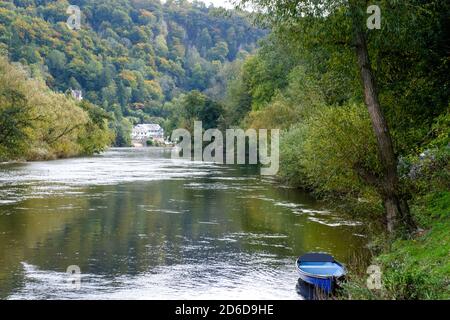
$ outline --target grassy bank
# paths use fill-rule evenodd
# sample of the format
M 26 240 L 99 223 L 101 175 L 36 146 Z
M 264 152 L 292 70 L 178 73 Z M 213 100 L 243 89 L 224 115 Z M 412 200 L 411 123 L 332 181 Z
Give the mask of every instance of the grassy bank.
M 393 240 L 378 240 L 378 246 L 383 248 L 373 258 L 372 263 L 381 267 L 382 275 L 382 288 L 378 290 L 368 290 L 366 283 L 368 276 L 365 272 L 365 267 L 360 267 L 351 268 L 348 282 L 344 286 L 341 298 L 346 299 L 450 299 L 450 192 L 444 191 L 427 194 L 414 201 L 412 208 L 413 215 L 420 227 L 419 231 L 408 238 Z
M 345 211 L 350 212 L 364 221 L 370 240 L 369 244 L 373 257 L 370 263 L 381 268 L 383 285 L 381 289 L 372 291 L 367 288 L 366 281 L 369 276 L 366 272 L 368 266 L 367 259 L 357 258 L 347 267 L 350 271 L 349 280 L 341 294 L 341 298 L 356 299 L 450 299 L 449 283 L 450 279 L 450 177 L 450 113 L 448 112 L 436 118 L 430 129 L 419 145 L 399 155 L 398 168 L 401 192 L 409 204 L 411 215 L 416 227 L 407 228 L 406 224 L 401 224 L 394 232 L 387 234 L 387 229 L 378 227 L 386 220 L 379 186 L 365 179 L 367 172 L 372 172 L 374 178 L 382 176 L 376 150 L 376 143 L 371 135 L 369 122 L 363 108 L 353 105 L 337 108 L 324 108 L 290 129 L 282 136 L 280 146 L 280 174 L 287 182 L 297 186 L 306 187 L 319 197 L 329 201 L 337 206 L 342 206 Z

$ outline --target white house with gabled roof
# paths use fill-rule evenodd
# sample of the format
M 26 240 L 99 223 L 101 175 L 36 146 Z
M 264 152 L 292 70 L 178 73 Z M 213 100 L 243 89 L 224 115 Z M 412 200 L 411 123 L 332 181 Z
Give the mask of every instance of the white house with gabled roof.
M 151 139 L 156 142 L 163 143 L 164 141 L 164 129 L 158 124 L 139 124 L 133 127 L 131 137 L 134 145 L 145 145 L 147 141 Z

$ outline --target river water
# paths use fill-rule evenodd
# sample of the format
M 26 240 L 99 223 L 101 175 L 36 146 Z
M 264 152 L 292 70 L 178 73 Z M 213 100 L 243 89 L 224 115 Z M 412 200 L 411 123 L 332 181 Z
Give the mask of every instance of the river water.
M 161 148 L 128 149 L 112 149 L 98 156 L 42 162 L 0 165 L 0 298 L 5 299 L 301 299 L 305 296 L 299 288 L 294 262 L 297 256 L 308 251 L 327 251 L 346 264 L 353 256 L 365 250 L 366 240 L 359 222 L 329 210 L 306 194 L 278 184 L 271 179 L 261 177 L 257 168 L 242 166 L 226 166 L 170 159 L 170 150 Z M 66 273 L 68 266 L 78 266 L 82 272 L 79 278 Z

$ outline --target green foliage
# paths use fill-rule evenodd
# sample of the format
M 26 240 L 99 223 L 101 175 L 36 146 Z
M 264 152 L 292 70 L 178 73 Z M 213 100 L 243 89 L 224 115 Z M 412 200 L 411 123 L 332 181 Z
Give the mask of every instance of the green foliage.
M 318 110 L 312 115 L 297 126 L 295 126 L 282 137 L 281 144 L 281 175 L 292 181 L 310 187 L 320 194 L 350 194 L 359 196 L 370 190 L 370 186 L 366 184 L 361 173 L 375 175 L 379 174 L 380 166 L 377 156 L 375 139 L 371 130 L 370 121 L 366 109 L 361 105 L 354 105 L 338 107 L 324 107 Z
M 429 148 L 417 155 L 416 154 L 408 155 L 407 157 L 401 158 L 400 165 L 401 179 L 408 192 L 418 195 L 423 195 L 432 192 L 450 189 L 450 146 L 447 145 L 440 148 Z
M 447 46 L 442 44 L 449 42 L 448 19 L 450 4 L 444 1 L 401 1 L 394 4 L 387 0 L 376 2 L 382 13 L 382 29 L 367 31 L 368 48 L 374 74 L 377 81 L 380 102 L 389 124 L 398 154 L 413 152 L 429 132 L 434 119 L 447 111 L 449 98 L 449 58 Z M 349 101 L 361 101 L 363 97 L 354 51 L 353 29 L 355 22 L 365 29 L 367 3 L 363 1 L 352 1 L 357 10 L 352 10 L 348 3 L 337 0 L 314 1 L 310 0 L 300 0 L 285 2 L 274 2 L 270 0 L 243 0 L 244 3 L 251 2 L 265 9 L 268 14 L 261 14 L 259 18 L 272 26 L 281 47 L 291 54 L 291 61 L 297 64 L 303 64 L 317 79 L 328 104 L 343 104 Z M 283 60 L 284 54 L 277 57 Z
M 42 80 L 30 78 L 23 68 L 17 65 L 12 65 L 2 58 L 0 62 L 0 156 L 2 160 L 27 159 L 34 160 L 64 157 L 82 154 L 92 154 L 103 150 L 110 145 L 112 137 L 108 129 L 107 121 L 111 119 L 105 111 L 87 102 L 79 104 L 69 96 L 51 91 Z
M 265 107 L 261 109 L 251 111 L 245 120 L 248 126 L 254 128 L 271 128 L 288 129 L 293 125 L 303 121 L 320 108 L 325 105 L 325 100 L 323 95 L 315 80 L 306 73 L 305 69 L 301 66 L 297 66 L 291 70 L 287 77 L 288 84 L 282 90 L 278 90 L 271 98 L 270 102 L 266 103 Z
M 181 95 L 178 99 L 174 99 L 171 103 L 166 104 L 165 107 L 168 112 L 170 121 L 166 122 L 165 127 L 171 130 L 178 128 L 185 128 L 190 131 L 193 132 L 194 121 L 202 121 L 203 129 L 217 128 L 223 126 L 223 120 L 222 116 L 224 112 L 223 107 L 221 104 L 209 98 L 195 89 L 187 94 Z
M 415 215 L 415 220 L 419 223 L 421 227 L 428 228 L 432 226 L 436 221 L 444 219 L 450 219 L 450 192 L 441 190 L 439 191 L 431 192 L 417 198 L 414 203 L 413 208 L 413 212 Z
M 29 147 L 26 142 L 29 137 L 30 132 L 29 127 L 31 125 L 32 111 L 31 106 L 27 98 L 25 85 L 26 81 L 26 75 L 24 70 L 10 64 L 4 59 L 0 57 L 0 161 L 7 160 L 14 158 L 20 158 L 24 153 L 28 151 Z
M 115 119 L 102 109 L 84 100 L 80 105 L 81 108 L 86 111 L 89 117 L 89 121 L 84 126 L 84 132 L 81 132 L 78 141 L 82 148 L 82 154 L 91 155 L 103 151 L 112 144 L 114 136 L 112 132 L 108 128 L 108 122 Z
M 424 201 L 427 205 L 426 211 L 425 213 L 434 218 L 450 218 L 450 192 L 446 191 L 441 191 L 434 193 L 430 194 L 425 197 Z
M 371 292 L 365 288 L 366 275 L 347 284 L 346 291 L 354 298 L 415 299 L 434 298 L 449 299 L 449 281 L 448 194 L 450 177 L 449 172 L 449 128 L 448 123 L 449 87 L 448 20 L 450 4 L 444 1 L 378 1 L 382 14 L 382 29 L 369 31 L 365 28 L 367 1 L 316 0 L 279 1 L 265 0 L 242 0 L 244 4 L 250 3 L 261 10 L 258 18 L 265 25 L 269 25 L 273 31 L 257 55 L 246 61 L 239 80 L 240 90 L 231 87 L 237 94 L 232 110 L 239 110 L 238 103 L 244 101 L 242 110 L 252 110 L 246 118 L 247 124 L 257 127 L 269 126 L 284 129 L 281 144 L 281 175 L 295 185 L 309 188 L 321 195 L 336 195 L 364 201 L 370 207 L 379 202 L 380 185 L 382 170 L 377 157 L 377 147 L 366 110 L 362 105 L 364 97 L 354 50 L 354 30 L 364 29 L 373 72 L 377 82 L 378 95 L 394 141 L 396 153 L 400 156 L 400 165 L 402 193 L 410 196 L 414 218 L 421 225 L 432 230 L 408 240 L 398 240 L 377 262 L 383 265 L 385 287 L 380 292 Z M 294 88 L 297 83 L 314 84 L 312 92 L 323 98 L 317 105 L 312 98 L 300 108 L 302 98 L 295 96 L 309 91 L 302 87 Z M 304 81 L 292 81 L 287 77 L 295 67 L 301 67 L 308 78 Z
M 283 136 L 286 142 L 281 151 L 281 165 L 282 175 L 299 186 L 312 188 L 322 194 L 333 193 L 358 195 L 372 189 L 382 190 L 379 182 L 382 172 L 376 155 L 377 151 L 367 116 L 363 126 L 356 125 L 355 119 L 350 113 L 348 120 L 327 119 L 327 114 L 314 115 L 321 105 L 340 106 L 345 110 L 352 104 L 362 104 L 363 98 L 359 72 L 354 53 L 354 25 L 365 25 L 367 4 L 362 1 L 354 1 L 355 9 L 340 1 L 319 1 L 301 0 L 286 2 L 275 2 L 268 0 L 249 0 L 242 3 L 253 2 L 266 13 L 259 15 L 259 20 L 273 30 L 256 55 L 246 60 L 238 82 L 240 86 L 239 91 L 230 86 L 236 94 L 230 110 L 252 110 L 246 118 L 247 125 L 257 127 L 277 127 L 289 131 Z M 383 13 L 382 30 L 367 31 L 368 48 L 383 110 L 387 118 L 397 152 L 401 156 L 402 182 L 403 192 L 413 197 L 420 190 L 433 185 L 434 190 L 448 188 L 448 89 L 448 55 L 441 43 L 448 42 L 447 23 L 444 18 L 450 11 L 450 6 L 439 1 L 422 2 L 416 1 L 397 3 L 393 6 L 387 0 L 378 3 Z M 420 174 L 420 178 L 415 181 L 407 176 L 413 172 L 415 167 Z M 309 151 L 311 167 L 302 168 L 302 160 L 306 161 Z M 364 152 L 366 143 L 369 153 Z M 425 157 L 418 157 L 424 151 Z M 293 144 L 297 148 L 289 149 Z
M 307 127 L 303 125 L 298 125 L 293 127 L 282 135 L 280 143 L 280 168 L 279 175 L 291 185 L 299 187 L 307 187 L 308 182 L 305 170 L 302 166 L 304 160 L 302 150 L 307 134 Z
M 132 125 L 130 121 L 126 118 L 121 118 L 116 121 L 110 124 L 111 129 L 114 133 L 115 137 L 114 144 L 114 146 L 119 147 L 127 147 L 131 146 L 131 139 Z
M 416 152 L 400 158 L 399 167 L 402 181 L 405 188 L 411 194 L 421 197 L 423 196 L 428 197 L 432 194 L 438 193 L 442 190 L 450 190 L 450 140 L 449 111 L 439 116 L 434 121 L 424 143 L 417 148 Z
M 29 117 L 29 107 L 25 97 L 22 93 L 10 88 L 2 86 L 0 88 L 0 161 L 20 156 L 27 148 L 25 141 L 27 138 L 26 128 L 30 125 L 31 121 Z M 0 70 L 1 72 L 5 70 Z
M 439 299 L 448 300 L 450 296 L 450 239 L 448 231 L 450 227 L 450 192 L 446 191 L 425 196 L 415 201 L 412 207 L 414 217 L 430 230 L 418 232 L 412 239 L 403 239 L 394 241 L 389 249 L 374 259 L 372 263 L 380 266 L 382 273 L 382 290 L 369 290 L 366 286 L 367 275 L 364 270 L 358 273 L 352 272 L 349 282 L 345 284 L 341 297 L 345 299 L 395 299 L 399 300 L 422 299 Z
M 284 88 L 288 83 L 288 75 L 294 66 L 292 58 L 286 57 L 286 53 L 281 51 L 285 48 L 280 46 L 280 43 L 272 37 L 265 41 L 258 55 L 250 57 L 245 61 L 242 72 L 242 77 L 246 87 L 252 98 L 251 105 L 253 110 L 259 110 L 265 107 L 276 93 L 280 89 Z
M 212 61 L 217 60 L 223 62 L 225 61 L 227 56 L 229 52 L 228 45 L 227 43 L 222 41 L 222 42 L 217 43 L 214 47 L 209 50 L 207 55 L 210 60 Z
M 449 147 L 450 143 L 450 105 L 446 113 L 442 114 L 435 119 L 433 124 L 431 128 L 431 136 L 432 138 L 428 145 L 428 147 L 440 148 L 444 148 Z
M 185 1 L 168 1 L 163 4 L 157 0 L 144 1 L 121 0 L 73 0 L 70 4 L 79 6 L 82 14 L 82 30 L 72 31 L 66 27 L 68 1 L 3 1 L 0 5 L 0 47 L 7 51 L 11 60 L 35 66 L 43 75 L 47 83 L 55 90 L 65 92 L 69 89 L 82 90 L 86 99 L 107 110 L 113 105 L 119 105 L 123 116 L 137 117 L 143 122 L 146 116 L 164 117 L 161 106 L 183 92 L 194 90 L 204 91 L 219 71 L 218 63 L 227 63 L 236 59 L 240 51 L 249 52 L 254 51 L 256 40 L 263 36 L 264 32 L 250 25 L 248 14 L 234 10 L 223 12 L 214 8 L 208 8 L 200 2 L 192 3 Z M 136 115 L 135 104 L 143 105 L 142 112 Z
M 383 264 L 385 270 L 383 279 L 385 288 L 389 297 L 396 299 L 450 299 L 450 258 L 448 254 L 450 251 L 450 239 L 448 231 L 450 227 L 450 220 L 447 213 L 447 217 L 433 224 L 433 228 L 424 235 L 411 241 L 403 240 L 399 240 L 395 242 L 390 253 L 385 254 L 379 257 L 379 261 Z M 449 196 L 447 191 L 447 201 Z M 431 206 L 429 209 L 434 210 Z

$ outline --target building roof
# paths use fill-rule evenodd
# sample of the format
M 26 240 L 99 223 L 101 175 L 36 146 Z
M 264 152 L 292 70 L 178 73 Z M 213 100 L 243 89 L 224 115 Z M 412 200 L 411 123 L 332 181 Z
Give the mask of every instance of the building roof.
M 163 130 L 159 124 L 138 124 L 132 129 L 137 130 L 154 131 L 158 131 Z

